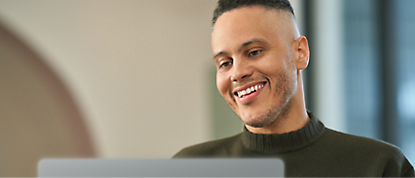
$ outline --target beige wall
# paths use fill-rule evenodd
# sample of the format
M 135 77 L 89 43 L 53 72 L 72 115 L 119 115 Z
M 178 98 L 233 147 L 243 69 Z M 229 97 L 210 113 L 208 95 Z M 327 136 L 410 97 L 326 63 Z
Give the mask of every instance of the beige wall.
M 215 0 L 199 1 L 188 0 L 114 1 L 76 1 L 9 1 L 1 0 L 0 5 L 0 21 L 18 35 L 43 57 L 68 87 L 82 111 L 95 142 L 99 157 L 170 157 L 182 147 L 209 139 L 207 92 L 211 86 L 206 86 L 206 79 L 212 67 L 210 45 L 210 18 L 215 4 Z
M 85 126 L 85 120 L 79 110 L 70 93 L 62 82 L 38 55 L 8 30 L 0 26 L 0 177 L 31 177 L 36 176 L 36 166 L 40 158 L 49 157 L 95 157 L 95 152 L 89 132 Z

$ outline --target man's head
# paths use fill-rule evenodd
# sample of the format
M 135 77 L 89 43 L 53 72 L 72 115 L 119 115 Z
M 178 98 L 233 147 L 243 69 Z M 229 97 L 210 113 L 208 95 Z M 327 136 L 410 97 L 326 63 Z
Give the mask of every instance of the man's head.
M 257 6 L 261 6 L 266 8 L 269 10 L 273 9 L 277 11 L 282 10 L 289 12 L 294 16 L 294 11 L 291 5 L 288 0 L 219 0 L 216 8 L 214 11 L 214 15 L 212 21 L 212 26 L 214 26 L 219 16 L 228 11 L 242 7 Z
M 300 37 L 292 9 L 288 1 L 278 0 L 232 0 L 224 1 L 220 0 L 214 14 L 212 38 L 212 48 L 214 55 L 214 60 L 217 67 L 217 86 L 219 91 L 228 104 L 247 126 L 253 128 L 261 128 L 277 124 L 276 120 L 283 115 L 289 115 L 296 111 L 300 111 L 301 106 L 305 112 L 301 76 L 301 70 L 305 69 L 308 63 L 308 45 L 305 37 Z

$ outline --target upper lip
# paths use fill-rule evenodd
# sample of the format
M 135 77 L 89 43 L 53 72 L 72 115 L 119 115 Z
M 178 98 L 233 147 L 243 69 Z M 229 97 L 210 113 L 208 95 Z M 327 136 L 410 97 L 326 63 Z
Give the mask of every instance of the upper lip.
M 233 90 L 232 94 L 234 94 L 234 95 L 238 92 L 246 89 L 259 84 L 264 84 L 267 82 L 265 81 L 258 81 L 260 82 L 255 82 L 249 83 L 245 85 L 238 87 L 237 87 Z

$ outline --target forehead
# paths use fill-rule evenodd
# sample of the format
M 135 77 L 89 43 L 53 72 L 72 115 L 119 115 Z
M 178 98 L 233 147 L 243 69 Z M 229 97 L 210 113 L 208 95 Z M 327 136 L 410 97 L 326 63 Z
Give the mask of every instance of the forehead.
M 225 50 L 228 48 L 236 47 L 252 39 L 257 39 L 278 40 L 282 40 L 283 35 L 288 35 L 289 29 L 291 22 L 289 13 L 283 11 L 269 10 L 260 6 L 252 6 L 248 7 L 238 8 L 222 14 L 216 21 L 212 34 L 212 46 L 214 53 L 218 50 Z

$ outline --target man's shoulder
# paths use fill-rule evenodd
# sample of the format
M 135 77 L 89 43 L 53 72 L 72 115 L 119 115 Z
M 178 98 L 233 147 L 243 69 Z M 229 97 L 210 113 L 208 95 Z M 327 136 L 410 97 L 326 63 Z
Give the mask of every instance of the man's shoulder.
M 389 143 L 383 141 L 365 137 L 348 134 L 330 129 L 326 129 L 326 130 L 322 137 L 323 142 L 320 148 L 324 148 L 324 155 L 329 157 L 337 162 L 338 165 L 348 165 L 350 169 L 359 170 L 363 164 L 366 170 L 377 170 L 370 174 L 380 173 L 376 171 L 382 170 L 382 174 L 386 177 L 401 177 L 414 177 L 414 170 L 412 166 L 406 158 L 401 149 Z
M 330 143 L 328 144 L 332 144 L 332 148 L 339 150 L 337 153 L 349 159 L 359 160 L 361 163 L 365 162 L 374 166 L 377 164 L 378 167 L 384 167 L 385 169 L 383 175 L 407 175 L 414 176 L 414 170 L 412 166 L 406 158 L 402 151 L 396 146 L 386 142 L 380 140 L 359 136 L 348 134 L 333 130 L 327 128 L 327 137 L 329 137 Z M 372 160 L 376 160 L 376 164 L 373 164 Z M 401 173 L 396 173 L 397 170 Z
M 374 150 L 391 153 L 402 154 L 401 150 L 397 147 L 389 143 L 379 140 L 371 138 L 354 135 L 345 133 L 330 129 L 326 129 L 327 135 L 331 141 L 330 143 L 336 143 L 340 146 L 344 147 L 349 148 L 352 150 Z
M 207 157 L 221 157 L 228 156 L 230 152 L 230 148 L 236 142 L 240 141 L 240 137 L 241 133 L 236 135 L 216 140 L 206 142 L 187 147 L 183 149 L 174 155 L 173 158 L 195 158 L 200 157 L 198 158 Z

